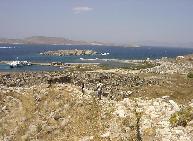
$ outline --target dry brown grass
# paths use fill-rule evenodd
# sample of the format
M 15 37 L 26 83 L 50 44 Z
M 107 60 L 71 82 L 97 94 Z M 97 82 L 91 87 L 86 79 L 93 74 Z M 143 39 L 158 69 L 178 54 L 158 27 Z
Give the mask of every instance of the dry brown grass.
M 139 90 L 139 92 L 132 96 L 137 97 L 142 96 L 140 97 L 158 98 L 164 96 L 171 96 L 169 97 L 180 104 L 185 104 L 185 105 L 193 99 L 193 79 L 188 79 L 186 75 L 171 74 L 173 75 L 168 74 L 164 76 L 165 75 L 160 76 L 155 74 L 154 75 L 158 77 L 162 77 L 162 80 L 160 81 L 160 85 L 144 86 L 138 89 Z M 153 76 L 153 74 L 150 75 Z
M 75 141 L 80 139 L 86 136 L 93 136 L 93 140 L 98 141 L 107 140 L 100 137 L 100 135 L 104 132 L 105 126 L 105 122 L 110 119 L 101 119 L 101 106 L 98 101 L 94 96 L 92 99 L 81 101 L 83 102 L 77 102 L 78 98 L 73 95 L 73 91 L 69 91 L 68 88 L 62 87 L 53 86 L 50 88 L 44 88 L 42 89 L 47 89 L 45 93 L 41 93 L 41 88 L 26 91 L 24 95 L 20 93 L 7 93 L 3 95 L 1 93 L 1 103 L 5 104 L 2 100 L 8 96 L 11 96 L 20 101 L 21 101 L 22 107 L 19 111 L 15 106 L 10 107 L 11 112 L 8 114 L 2 114 L 2 112 L 0 116 L 5 120 L 0 121 L 1 130 L 0 131 L 0 137 L 14 135 L 10 138 L 13 140 L 29 140 L 36 139 L 48 141 L 58 140 Z M 39 95 L 41 98 L 37 100 L 35 95 Z M 35 131 L 32 132 L 32 126 L 35 127 Z M 61 123 L 66 119 L 66 124 Z M 16 132 L 13 133 L 14 128 Z M 12 114 L 12 117 L 9 115 Z

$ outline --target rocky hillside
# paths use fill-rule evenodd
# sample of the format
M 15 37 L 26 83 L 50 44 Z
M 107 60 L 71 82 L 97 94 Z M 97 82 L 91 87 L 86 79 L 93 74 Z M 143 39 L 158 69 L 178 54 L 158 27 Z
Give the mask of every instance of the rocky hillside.
M 173 62 L 173 65 L 164 63 L 164 73 L 162 64 L 159 69 L 156 66 L 156 72 L 144 69 L 140 70 L 114 69 L 104 69 L 100 66 L 94 65 L 87 65 L 89 66 L 80 65 L 58 72 L 34 72 L 12 73 L 0 73 L 0 140 L 5 141 L 59 141 L 151 141 L 193 141 L 193 79 L 186 72 L 190 70 L 190 65 L 176 65 L 182 62 Z M 175 72 L 176 68 L 184 67 L 184 70 Z
M 193 123 L 188 121 L 185 126 L 173 126 L 170 121 L 172 115 L 181 110 L 179 105 L 168 97 L 163 97 L 150 99 L 138 98 L 125 98 L 119 101 L 113 100 L 109 100 L 104 97 L 100 100 L 96 97 L 94 93 L 90 91 L 83 94 L 80 88 L 70 84 L 55 84 L 50 87 L 44 84 L 36 85 L 29 87 L 22 87 L 2 88 L 0 95 L 1 100 L 0 113 L 1 120 L 0 121 L 0 140 L 13 140 L 24 141 L 28 140 L 67 141 L 109 141 L 107 140 L 116 141 L 129 141 L 138 140 L 151 141 L 155 140 L 160 141 L 164 140 L 191 141 L 193 138 Z M 193 102 L 188 105 L 193 108 Z M 174 121 L 176 123 L 178 119 L 177 117 Z M 191 114 L 191 110 L 188 112 Z
M 34 72 L 0 73 L 0 140 L 5 141 L 69 141 L 193 141 L 193 64 L 192 59 L 183 60 L 159 60 L 159 65 L 148 68 L 141 67 L 137 70 L 116 68 L 118 69 L 109 69 L 99 65 L 73 65 L 63 71 L 55 72 Z

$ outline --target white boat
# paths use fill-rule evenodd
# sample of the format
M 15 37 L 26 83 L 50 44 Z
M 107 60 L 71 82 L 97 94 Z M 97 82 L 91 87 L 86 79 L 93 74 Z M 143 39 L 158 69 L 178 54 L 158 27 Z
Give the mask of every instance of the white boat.
M 22 65 L 20 61 L 13 61 L 9 63 L 7 64 L 9 64 L 11 68 L 16 67 L 22 66 Z
M 27 66 L 31 66 L 32 65 L 31 62 L 25 61 L 13 61 L 9 63 L 8 63 L 11 68 L 18 67 Z
M 99 60 L 99 58 L 92 59 L 88 59 L 80 58 L 80 60 L 87 61 L 92 61 Z
M 111 54 L 109 53 L 101 53 L 102 56 L 105 56 Z
M 23 66 L 31 66 L 32 65 L 31 62 L 25 61 L 20 61 Z

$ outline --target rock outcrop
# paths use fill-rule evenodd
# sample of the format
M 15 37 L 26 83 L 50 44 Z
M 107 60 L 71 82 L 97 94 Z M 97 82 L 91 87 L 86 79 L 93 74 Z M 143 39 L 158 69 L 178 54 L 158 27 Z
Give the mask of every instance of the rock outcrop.
M 146 79 L 137 75 L 129 74 L 122 74 L 109 72 L 81 71 L 83 72 L 77 71 L 72 71 L 74 72 L 66 71 L 68 72 L 59 73 L 33 72 L 5 74 L 1 76 L 0 81 L 0 85 L 2 86 L 15 87 L 22 87 L 40 84 L 42 84 L 42 83 L 51 85 L 57 83 L 68 83 L 81 87 L 83 83 L 85 87 L 85 88 L 92 91 L 96 91 L 97 89 L 97 84 L 102 82 L 103 86 L 103 87 L 101 91 L 102 95 L 107 97 L 110 99 L 122 99 L 128 97 L 133 93 L 136 93 L 136 88 L 139 87 L 151 85 L 159 85 L 160 81 L 158 79 L 154 78 L 150 78 Z
M 0 104 L 0 140 L 89 140 L 93 141 L 120 140 L 126 141 L 131 140 L 136 140 L 151 141 L 156 140 L 160 141 L 164 140 L 173 141 L 192 141 L 193 137 L 193 131 L 192 122 L 193 120 L 189 121 L 185 127 L 181 126 L 173 127 L 170 122 L 170 118 L 174 113 L 179 111 L 181 106 L 167 96 L 152 99 L 146 98 L 125 98 L 119 101 L 115 100 L 109 100 L 104 97 L 100 100 L 96 97 L 93 92 L 82 94 L 81 89 L 71 84 L 54 84 L 49 89 L 45 83 L 40 85 L 34 85 L 30 87 L 22 88 L 24 87 L 14 87 L 10 88 L 6 87 L 1 87 L 0 96 L 1 99 Z M 189 103 L 191 107 L 193 104 Z
M 90 50 L 59 50 L 55 51 L 48 51 L 40 54 L 42 54 L 42 55 L 57 56 L 73 56 L 88 55 L 93 55 L 97 53 L 96 51 Z

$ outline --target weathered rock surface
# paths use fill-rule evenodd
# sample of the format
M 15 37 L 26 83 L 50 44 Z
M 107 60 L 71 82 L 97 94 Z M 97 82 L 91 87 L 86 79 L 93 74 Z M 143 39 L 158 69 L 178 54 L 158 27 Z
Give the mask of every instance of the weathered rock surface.
M 162 61 L 158 63 L 160 63 L 160 65 L 150 68 L 144 69 L 143 72 L 150 73 L 165 74 L 176 74 L 174 73 L 182 74 L 186 74 L 192 70 L 193 68 L 193 63 L 191 61 L 183 62 L 178 62 L 166 61 Z
M 102 95 L 107 97 L 111 99 L 122 99 L 128 97 L 134 92 L 136 93 L 136 88 L 138 87 L 152 85 L 157 85 L 160 83 L 158 79 L 154 78 L 145 78 L 137 76 L 139 75 L 124 74 L 105 72 L 98 72 L 86 71 L 82 72 L 78 71 L 72 71 L 74 72 L 53 73 L 21 73 L 5 74 L 1 76 L 0 81 L 0 85 L 5 86 L 14 87 L 29 86 L 37 84 L 42 84 L 42 83 L 51 85 L 57 83 L 70 83 L 80 87 L 84 84 L 85 88 L 92 91 L 96 91 L 98 82 L 103 84 L 102 92 Z
M 152 98 L 154 99 L 144 98 L 125 98 L 120 101 L 114 100 L 109 100 L 104 97 L 99 102 L 98 98 L 91 94 L 95 92 L 82 94 L 81 89 L 71 84 L 53 84 L 49 89 L 46 84 L 42 84 L 24 88 L 22 87 L 12 87 L 10 92 L 10 88 L 6 87 L 1 88 L 0 97 L 0 140 L 62 140 L 94 140 L 92 141 L 121 140 L 125 141 L 132 140 L 140 140 L 149 141 L 153 140 L 184 141 L 191 141 L 193 138 L 193 128 L 190 121 L 186 127 L 177 126 L 179 127 L 172 127 L 169 120 L 172 114 L 180 110 L 181 105 L 179 105 L 168 97 Z M 193 103 L 189 103 L 190 107 Z

